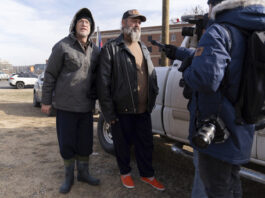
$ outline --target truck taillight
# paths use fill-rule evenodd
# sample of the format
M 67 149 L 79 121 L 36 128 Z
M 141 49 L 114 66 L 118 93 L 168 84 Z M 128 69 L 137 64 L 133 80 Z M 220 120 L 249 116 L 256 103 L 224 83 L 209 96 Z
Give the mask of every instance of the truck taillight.
M 10 80 L 13 80 L 15 78 L 11 77 Z

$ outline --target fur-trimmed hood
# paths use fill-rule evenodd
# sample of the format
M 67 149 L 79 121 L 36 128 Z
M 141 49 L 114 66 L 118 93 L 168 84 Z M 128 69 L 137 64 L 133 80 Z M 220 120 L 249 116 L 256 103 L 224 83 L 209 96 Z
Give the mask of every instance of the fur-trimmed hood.
M 88 37 L 89 39 L 90 37 L 94 32 L 95 28 L 95 24 L 92 14 L 90 10 L 86 8 L 81 8 L 83 9 L 78 10 L 74 16 L 71 22 L 69 30 L 69 33 L 71 33 L 75 32 L 75 28 L 77 15 L 82 14 L 80 13 L 87 15 L 90 19 L 91 17 L 90 32 L 90 33 Z
M 212 12 L 210 18 L 216 20 L 216 22 L 221 23 L 229 23 L 247 29 L 258 29 L 256 28 L 263 30 L 265 29 L 265 0 L 225 0 L 213 7 Z

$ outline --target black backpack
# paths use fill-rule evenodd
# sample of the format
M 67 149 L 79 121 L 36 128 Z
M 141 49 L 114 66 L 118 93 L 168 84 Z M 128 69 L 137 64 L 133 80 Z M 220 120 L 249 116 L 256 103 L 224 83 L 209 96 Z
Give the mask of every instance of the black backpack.
M 239 90 L 237 98 L 234 104 L 236 112 L 236 120 L 235 120 L 237 124 L 256 124 L 257 128 L 259 123 L 263 123 L 265 116 L 265 31 L 255 31 L 251 33 L 247 33 L 243 30 L 239 30 L 247 36 L 247 43 L 244 62 L 243 65 Z

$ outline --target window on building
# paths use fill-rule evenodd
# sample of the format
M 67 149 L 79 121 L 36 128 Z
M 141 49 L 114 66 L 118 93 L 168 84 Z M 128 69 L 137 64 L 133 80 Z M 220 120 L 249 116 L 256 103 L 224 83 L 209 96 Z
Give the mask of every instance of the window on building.
M 149 48 L 148 46 L 148 51 L 151 52 L 152 52 L 152 46 L 150 46 Z
M 160 47 L 158 47 L 159 52 L 161 52 L 162 51 Z
M 160 35 L 159 40 L 161 43 L 162 41 L 162 35 Z
M 176 34 L 171 34 L 171 41 L 176 41 Z
M 163 65 L 162 64 L 162 61 L 160 57 L 159 59 L 159 66 Z
M 148 36 L 148 38 L 149 43 L 152 39 L 152 35 Z

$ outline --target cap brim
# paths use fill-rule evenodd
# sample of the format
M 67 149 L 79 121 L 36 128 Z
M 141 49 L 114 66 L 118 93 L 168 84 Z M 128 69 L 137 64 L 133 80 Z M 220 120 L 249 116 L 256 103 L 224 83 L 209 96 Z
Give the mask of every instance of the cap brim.
M 130 16 L 127 18 L 138 18 L 143 22 L 147 21 L 146 20 L 146 17 L 142 15 L 133 15 L 135 16 Z

